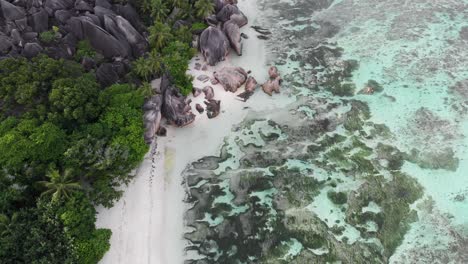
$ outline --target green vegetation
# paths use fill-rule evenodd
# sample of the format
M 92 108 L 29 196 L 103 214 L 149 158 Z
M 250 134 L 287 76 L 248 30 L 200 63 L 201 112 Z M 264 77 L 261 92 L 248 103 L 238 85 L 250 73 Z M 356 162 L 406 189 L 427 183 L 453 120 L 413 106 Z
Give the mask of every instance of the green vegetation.
M 0 61 L 0 157 L 0 224 L 0 263 L 97 263 L 109 247 L 110 230 L 96 230 L 94 226 L 95 216 L 94 204 L 109 206 L 121 194 L 114 188 L 129 179 L 128 173 L 141 161 L 148 148 L 143 139 L 142 105 L 145 93 L 129 84 L 114 85 L 104 89 L 100 88 L 93 74 L 85 73 L 79 64 L 71 61 L 55 60 L 42 55 L 29 61 L 23 58 L 11 58 Z
M 56 38 L 56 32 L 53 30 L 48 30 L 50 31 L 46 31 L 39 34 L 39 39 L 43 42 L 47 44 L 49 44 L 53 42 Z
M 329 191 L 327 194 L 328 198 L 335 204 L 341 205 L 346 203 L 347 201 L 347 194 L 343 192 L 341 192 Z
M 82 59 L 86 57 L 91 58 L 95 58 L 97 54 L 95 50 L 92 47 L 89 41 L 87 40 L 83 40 L 79 42 L 78 41 L 75 57 L 77 61 L 81 61 Z
M 196 52 L 191 46 L 193 34 L 207 27 L 201 20 L 213 12 L 214 7 L 210 1 L 156 0 L 133 0 L 149 30 L 150 51 L 134 62 L 133 72 L 125 79 L 133 81 L 142 87 L 127 83 L 103 87 L 99 85 L 93 72 L 86 72 L 80 64 L 85 57 L 100 63 L 105 58 L 92 48 L 87 40 L 79 41 L 73 60 L 53 59 L 42 54 L 30 60 L 24 58 L 8 58 L 0 61 L 0 168 L 0 263 L 78 263 L 93 264 L 98 262 L 109 248 L 110 230 L 96 228 L 94 224 L 96 217 L 95 204 L 110 207 L 121 194 L 118 187 L 130 180 L 129 173 L 142 159 L 148 149 L 143 138 L 144 131 L 142 107 L 145 97 L 151 94 L 147 82 L 167 72 L 171 75 L 173 82 L 183 95 L 192 91 L 192 77 L 187 74 L 188 62 Z M 54 44 L 59 30 L 56 26 L 40 34 L 39 39 L 45 44 Z M 173 23 L 181 19 L 193 22 L 193 26 Z M 218 210 L 228 210 L 227 205 L 220 204 Z M 126 5 L 127 0 L 115 1 Z

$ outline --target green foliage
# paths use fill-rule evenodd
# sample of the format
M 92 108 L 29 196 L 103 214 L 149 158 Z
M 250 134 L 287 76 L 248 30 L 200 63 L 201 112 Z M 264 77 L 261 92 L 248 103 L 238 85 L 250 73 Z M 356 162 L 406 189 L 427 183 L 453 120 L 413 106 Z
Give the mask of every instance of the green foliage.
M 80 65 L 74 62 L 61 60 L 54 60 L 44 55 L 40 55 L 29 61 L 24 58 L 9 58 L 0 61 L 0 97 L 4 104 L 0 106 L 1 111 L 5 114 L 12 114 L 19 115 L 32 108 L 36 111 L 34 114 L 41 115 L 41 106 L 46 103 L 50 89 L 54 80 L 62 78 L 73 78 L 82 74 L 82 69 Z
M 150 46 L 154 49 L 159 50 L 166 46 L 169 41 L 174 37 L 171 33 L 171 29 L 168 25 L 158 21 L 148 28 L 149 32 L 149 36 L 148 38 Z
M 46 196 L 51 195 L 52 199 L 52 202 L 58 202 L 64 199 L 69 199 L 72 193 L 82 188 L 81 184 L 73 181 L 72 171 L 68 169 L 61 173 L 57 170 L 53 169 L 46 175 L 49 179 L 49 181 L 39 181 L 38 184 L 46 189 L 41 196 Z
M 97 229 L 92 232 L 92 236 L 86 239 L 79 240 L 75 243 L 76 247 L 76 252 L 78 260 L 78 263 L 83 264 L 97 264 L 109 249 L 110 245 L 109 241 L 112 233 L 109 229 Z
M 0 133 L 0 164 L 4 169 L 16 171 L 28 164 L 39 162 L 47 163 L 57 161 L 60 157 L 66 144 L 65 139 L 65 133 L 59 128 L 53 124 L 47 122 L 40 125 L 38 120 L 30 119 L 19 121 L 14 118 L 8 118 L 0 124 L 5 133 Z M 4 129 L 9 126 L 9 131 Z
M 53 84 L 53 88 L 49 94 L 49 102 L 51 106 L 51 111 L 49 114 L 49 119 L 57 121 L 61 123 L 82 124 L 96 119 L 100 113 L 101 109 L 96 96 L 99 92 L 99 86 L 93 74 L 89 73 L 77 78 L 69 78 L 56 80 Z
M 133 63 L 133 69 L 136 74 L 141 78 L 146 81 L 150 81 L 150 79 L 152 79 L 155 74 L 160 74 L 162 70 L 162 59 L 161 57 L 156 50 L 153 50 L 149 53 L 148 53 L 147 57 L 141 57 Z
M 47 44 L 49 44 L 53 42 L 56 38 L 56 32 L 53 30 L 48 30 L 50 31 L 45 31 L 41 33 L 40 32 L 39 38 L 41 41 Z
M 86 39 L 79 42 L 78 41 L 75 57 L 77 61 L 81 61 L 84 57 L 93 58 L 95 58 L 97 53 L 96 52 L 92 47 L 89 41 L 89 40 Z
M 163 53 L 164 56 L 163 59 L 164 64 L 171 75 L 173 79 L 174 83 L 179 89 L 183 95 L 188 95 L 192 91 L 193 87 L 192 81 L 194 77 L 187 75 L 188 67 L 188 61 L 193 57 L 195 53 L 194 49 L 190 48 L 188 44 L 177 41 L 174 41 L 164 48 Z
M 197 23 L 193 23 L 191 27 L 192 31 L 197 31 L 206 29 L 209 26 L 204 23 L 200 22 L 195 22 Z
M 195 3 L 196 15 L 200 18 L 205 18 L 214 13 L 214 6 L 213 1 L 209 0 L 199 0 Z

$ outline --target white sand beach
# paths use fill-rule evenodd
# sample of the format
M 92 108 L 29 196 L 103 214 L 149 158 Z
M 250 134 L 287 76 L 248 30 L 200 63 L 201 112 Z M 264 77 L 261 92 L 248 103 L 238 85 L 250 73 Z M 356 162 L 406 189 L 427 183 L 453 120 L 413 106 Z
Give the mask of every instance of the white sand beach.
M 183 216 L 187 205 L 182 202 L 185 196 L 182 173 L 188 164 L 204 156 L 218 154 L 223 142 L 223 138 L 228 135 L 233 125 L 242 121 L 249 109 L 262 110 L 273 108 L 280 102 L 258 90 L 247 103 L 237 100 L 234 94 L 227 92 L 219 85 L 211 85 L 210 82 L 202 83 L 195 79 L 194 87 L 202 88 L 210 84 L 215 90 L 215 99 L 221 100 L 221 113 L 215 119 L 207 119 L 206 112 L 200 115 L 195 109 L 195 104 L 203 102 L 204 98 L 203 94 L 193 99 L 192 107 L 194 112 L 197 116 L 195 122 L 184 128 L 168 127 L 167 136 L 158 138 L 152 149 L 138 169 L 136 177 L 128 186 L 124 186 L 124 195 L 111 209 L 98 208 L 98 215 L 97 226 L 101 228 L 110 228 L 113 233 L 111 240 L 111 247 L 100 263 L 107 264 L 138 264 L 142 263 L 161 264 L 171 264 L 182 263 L 187 258 L 184 249 L 187 245 L 187 241 L 183 240 L 184 226 Z M 213 71 L 227 65 L 240 66 L 252 71 L 252 75 L 261 83 L 266 80 L 267 76 L 266 54 L 264 42 L 256 37 L 256 32 L 249 26 L 256 25 L 260 13 L 255 1 L 249 0 L 240 0 L 238 6 L 246 15 L 249 19 L 249 25 L 242 28 L 242 32 L 250 37 L 244 40 L 244 49 L 243 56 L 239 57 L 232 51 L 229 58 L 215 67 L 209 67 L 206 72 L 194 70 L 195 62 L 205 64 L 201 55 L 191 61 L 191 73 L 195 78 L 203 73 L 211 77 Z M 238 93 L 242 92 L 242 87 Z

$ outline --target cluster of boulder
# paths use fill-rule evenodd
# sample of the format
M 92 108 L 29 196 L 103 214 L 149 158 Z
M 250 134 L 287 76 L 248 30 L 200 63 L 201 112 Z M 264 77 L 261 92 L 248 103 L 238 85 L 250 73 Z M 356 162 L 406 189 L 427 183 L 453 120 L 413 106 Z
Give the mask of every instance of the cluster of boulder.
M 103 85 L 107 85 L 115 82 L 129 70 L 129 59 L 138 57 L 147 51 L 148 45 L 146 38 L 139 32 L 145 32 L 145 28 L 136 10 L 129 4 L 113 4 L 108 0 L 0 0 L 0 57 L 10 57 L 23 56 L 29 58 L 33 57 L 40 53 L 44 53 L 54 58 L 61 58 L 70 59 L 74 58 L 78 42 L 85 39 L 89 41 L 92 47 L 112 63 L 97 65 L 93 58 L 84 58 L 82 62 L 86 68 L 98 68 L 97 75 Z M 53 41 L 47 42 L 41 40 L 41 33 L 51 30 L 54 35 Z
M 186 97 L 181 95 L 178 89 L 173 84 L 169 75 L 165 73 L 160 79 L 153 81 L 152 86 L 154 90 L 154 95 L 147 99 L 143 107 L 145 112 L 144 117 L 145 133 L 144 137 L 146 142 L 150 144 L 156 135 L 164 136 L 166 133 L 166 129 L 161 124 L 162 116 L 166 119 L 168 123 L 177 126 L 185 126 L 191 123 L 195 120 L 195 116 L 192 112 L 190 106 L 191 100 L 186 101 Z
M 213 66 L 217 63 L 224 60 L 229 53 L 230 47 L 234 49 L 239 56 L 242 55 L 242 35 L 239 29 L 248 23 L 247 17 L 241 12 L 237 6 L 237 0 L 215 0 L 215 7 L 216 14 L 209 16 L 206 20 L 210 26 L 201 33 L 199 41 L 199 47 L 201 52 L 208 64 Z

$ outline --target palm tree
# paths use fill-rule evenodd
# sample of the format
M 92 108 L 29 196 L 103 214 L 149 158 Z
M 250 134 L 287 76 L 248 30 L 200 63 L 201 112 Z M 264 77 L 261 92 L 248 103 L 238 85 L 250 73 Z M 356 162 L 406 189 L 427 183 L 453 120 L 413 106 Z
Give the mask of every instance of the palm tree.
M 0 237 L 3 237 L 11 233 L 11 226 L 16 222 L 18 217 L 18 213 L 16 212 L 10 217 L 8 217 L 8 216 L 4 214 L 0 214 Z
M 65 173 L 60 173 L 59 171 L 54 169 L 49 172 L 46 176 L 51 180 L 49 181 L 39 181 L 38 184 L 48 189 L 42 193 L 41 196 L 48 195 L 52 194 L 52 201 L 58 201 L 61 197 L 69 198 L 71 193 L 82 188 L 80 183 L 73 182 L 71 175 L 71 170 L 68 169 L 63 172 Z
M 205 18 L 214 13 L 214 5 L 212 1 L 210 0 L 198 0 L 195 4 L 196 11 L 196 15 L 200 18 Z
M 186 0 L 171 0 L 172 4 L 172 7 L 175 7 L 180 8 L 184 6 L 186 2 Z
M 144 58 L 145 57 L 140 57 L 139 59 L 134 62 L 134 68 L 137 75 L 146 80 L 147 80 L 148 82 L 152 75 L 156 73 L 160 73 L 162 70 L 162 60 L 157 51 L 154 50 L 149 53 L 148 57 Z
M 149 42 L 152 47 L 157 49 L 159 50 L 163 48 L 168 41 L 172 38 L 171 29 L 169 26 L 163 23 L 158 21 L 153 26 L 149 27 Z
M 165 18 L 166 18 L 169 12 L 169 10 L 166 5 L 162 0 L 151 0 L 151 14 L 154 20 L 155 19 L 157 21 L 161 21 Z

